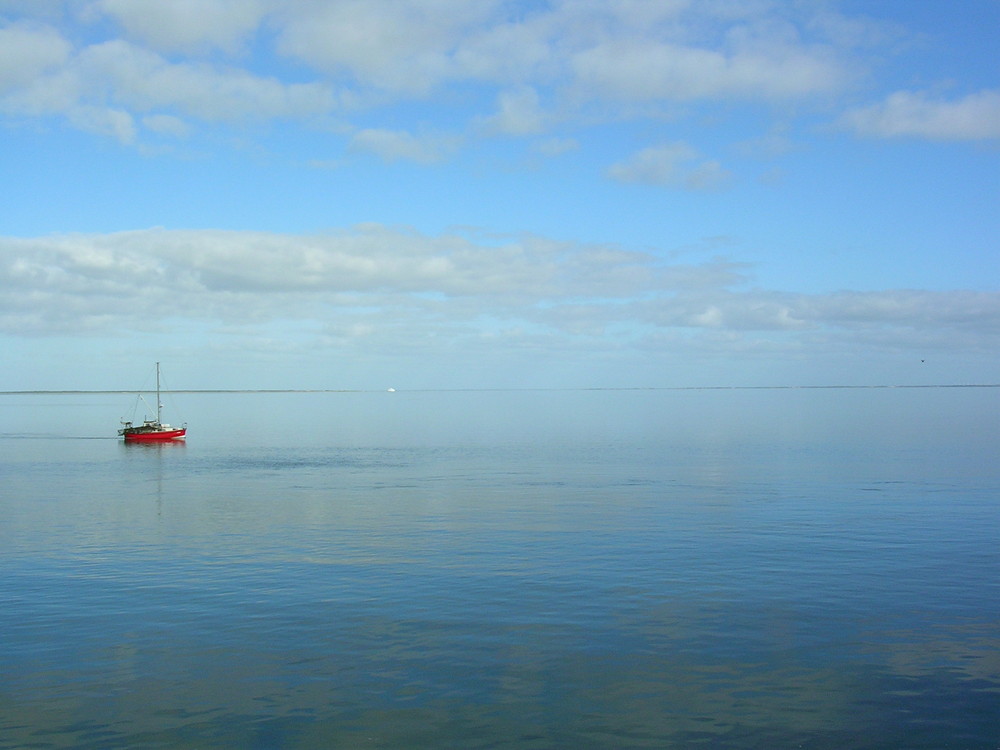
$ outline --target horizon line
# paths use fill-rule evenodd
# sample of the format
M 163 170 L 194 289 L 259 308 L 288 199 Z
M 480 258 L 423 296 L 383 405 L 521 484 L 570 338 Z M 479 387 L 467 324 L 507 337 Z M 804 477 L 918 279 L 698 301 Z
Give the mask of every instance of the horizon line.
M 181 394 L 290 393 L 373 393 L 396 392 L 422 393 L 473 392 L 548 392 L 571 391 L 677 391 L 700 390 L 811 390 L 834 389 L 914 389 L 955 388 L 1000 388 L 1000 383 L 966 383 L 962 384 L 880 384 L 760 385 L 650 386 L 625 386 L 525 387 L 454 388 L 372 389 L 216 389 L 161 389 L 161 393 Z M 39 390 L 2 390 L 0 395 L 102 395 L 117 395 L 155 393 L 155 389 L 43 389 Z

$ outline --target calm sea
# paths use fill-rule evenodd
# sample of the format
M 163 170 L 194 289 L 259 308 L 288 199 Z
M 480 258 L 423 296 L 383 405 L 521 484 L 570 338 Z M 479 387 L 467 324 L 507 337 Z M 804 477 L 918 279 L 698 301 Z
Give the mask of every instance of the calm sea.
M 171 420 L 190 423 L 187 444 L 136 447 L 114 440 L 119 417 L 131 415 L 131 397 L 113 394 L 0 394 L 0 748 L 998 748 L 1000 733 L 1000 388 L 170 394 L 165 400 Z

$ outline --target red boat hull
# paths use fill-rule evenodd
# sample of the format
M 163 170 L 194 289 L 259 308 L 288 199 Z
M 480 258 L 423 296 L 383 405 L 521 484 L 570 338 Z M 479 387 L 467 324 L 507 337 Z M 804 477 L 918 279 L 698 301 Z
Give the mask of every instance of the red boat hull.
M 175 429 L 130 433 L 126 432 L 123 436 L 125 441 L 132 442 L 162 442 L 180 439 L 185 439 L 187 429 L 183 428 Z

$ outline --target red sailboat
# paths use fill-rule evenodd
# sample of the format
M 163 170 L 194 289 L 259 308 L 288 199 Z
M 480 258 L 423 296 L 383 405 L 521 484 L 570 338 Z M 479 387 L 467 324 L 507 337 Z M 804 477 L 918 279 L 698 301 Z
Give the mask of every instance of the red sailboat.
M 186 424 L 179 427 L 173 427 L 168 424 L 164 424 L 161 419 L 162 405 L 160 398 L 160 373 L 159 362 L 156 362 L 156 419 L 145 419 L 141 425 L 135 426 L 132 421 L 122 420 L 123 427 L 118 431 L 119 436 L 123 437 L 126 442 L 160 442 L 184 439 L 186 435 Z

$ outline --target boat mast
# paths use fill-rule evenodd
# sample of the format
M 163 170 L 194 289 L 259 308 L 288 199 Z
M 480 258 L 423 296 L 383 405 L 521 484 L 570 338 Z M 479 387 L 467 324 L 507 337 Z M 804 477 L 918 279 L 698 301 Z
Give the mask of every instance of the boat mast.
M 156 391 L 157 413 L 157 424 L 161 424 L 161 408 L 162 406 L 160 398 L 160 368 L 159 370 L 160 363 L 156 361 Z

